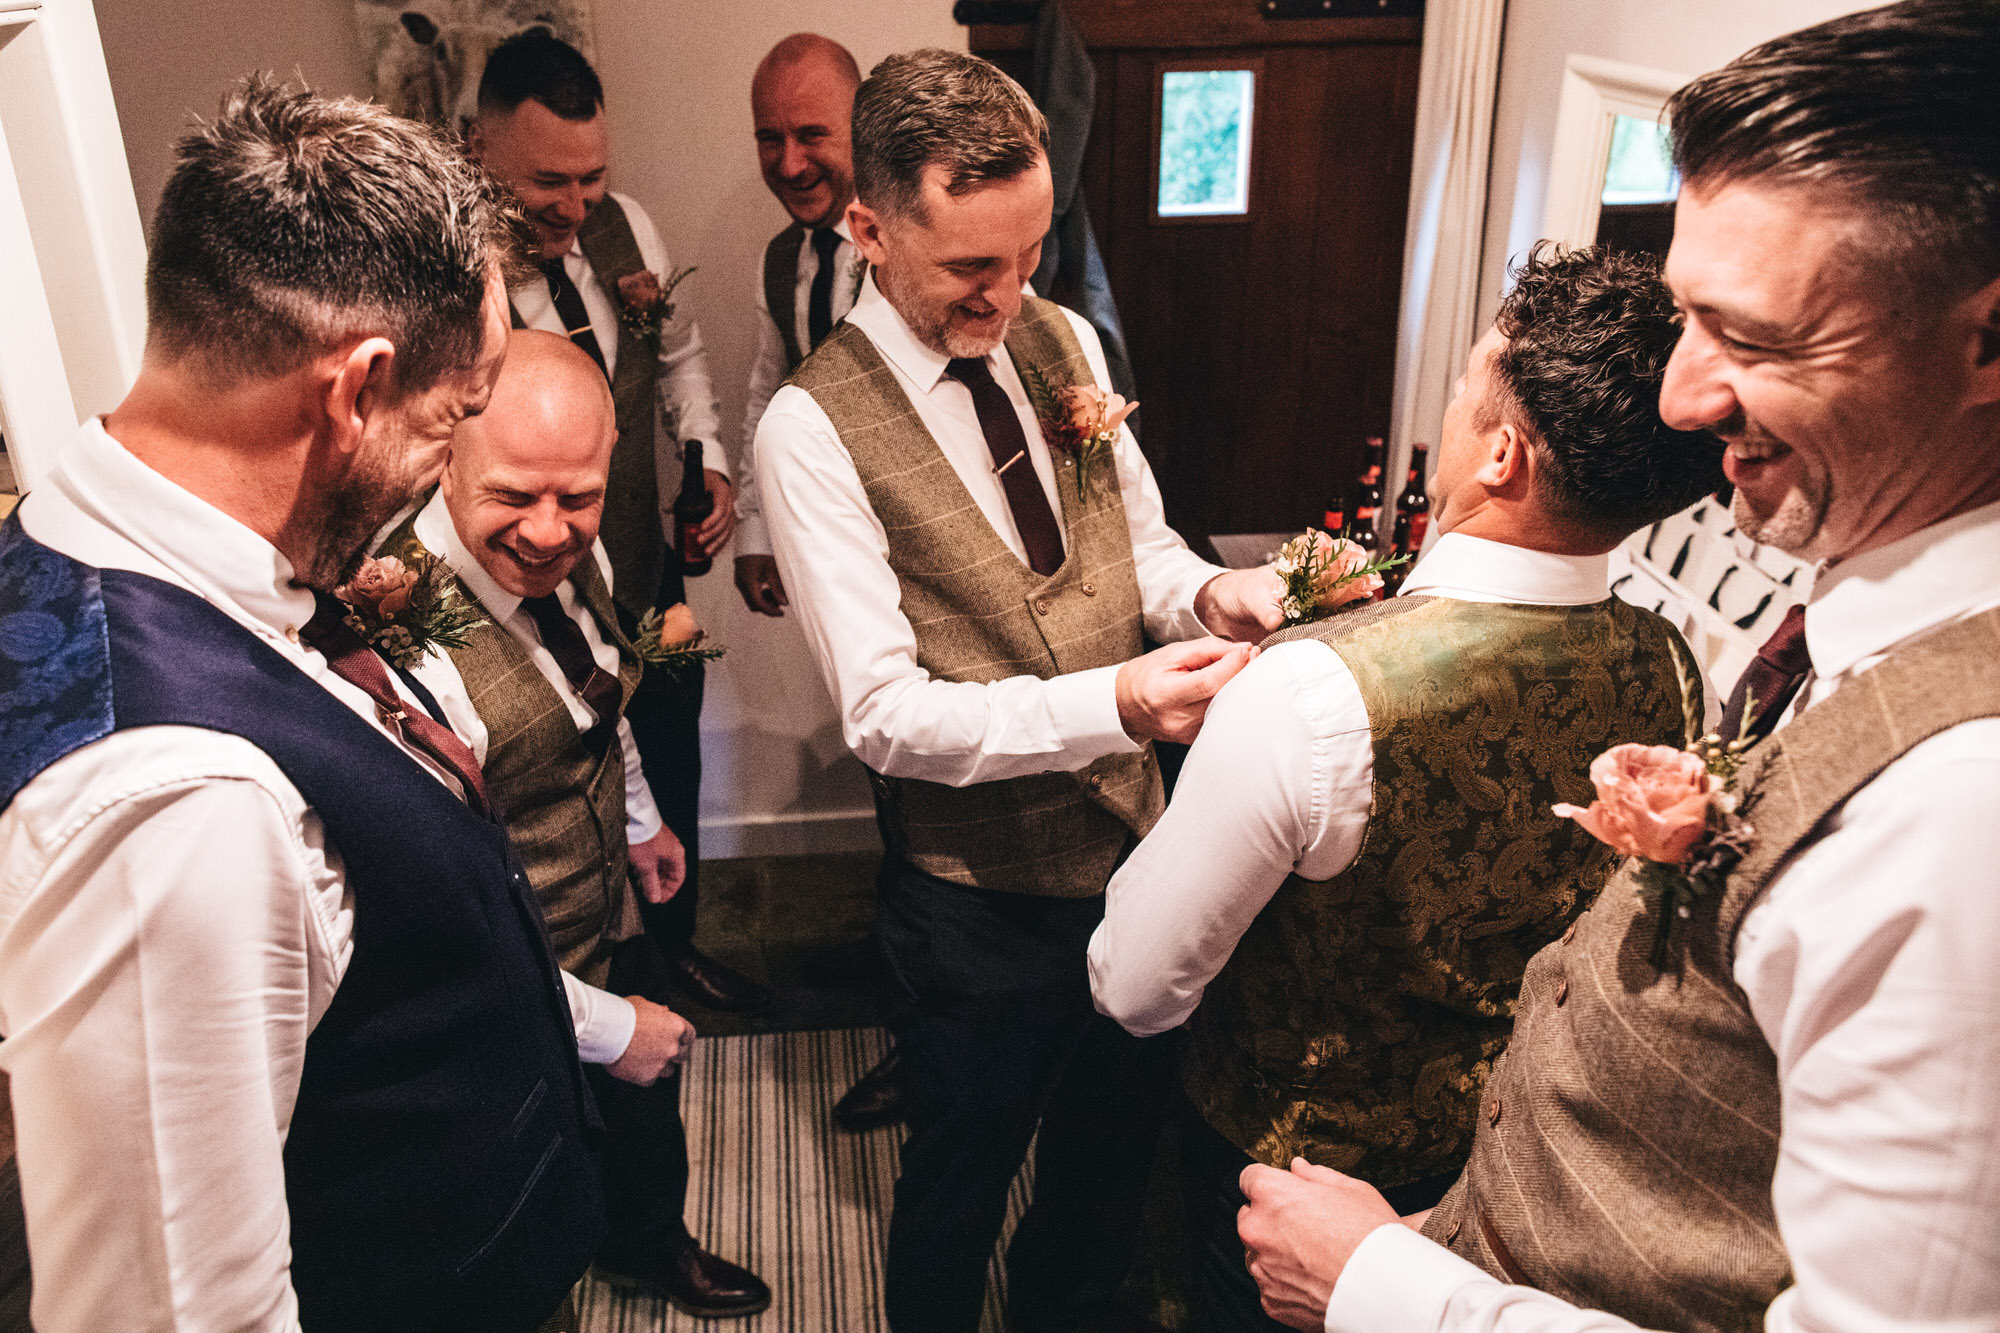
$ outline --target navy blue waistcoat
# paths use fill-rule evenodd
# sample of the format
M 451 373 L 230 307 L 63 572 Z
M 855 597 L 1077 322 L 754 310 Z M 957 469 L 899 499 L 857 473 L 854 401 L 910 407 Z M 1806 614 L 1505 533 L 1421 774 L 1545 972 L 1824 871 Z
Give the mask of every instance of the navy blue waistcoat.
M 286 660 L 202 598 L 152 577 L 86 566 L 33 541 L 13 517 L 0 527 L 0 809 L 50 763 L 118 729 L 177 724 L 242 736 L 270 757 L 322 819 L 329 843 L 340 852 L 354 905 L 353 957 L 328 1010 L 311 1033 L 284 1157 L 295 1286 L 306 1330 L 532 1330 L 555 1308 L 592 1260 L 603 1226 L 595 1114 L 582 1078 L 568 1005 L 531 890 L 500 825 L 479 817 L 397 746 Z M 230 829 L 215 829 L 217 855 L 226 855 Z

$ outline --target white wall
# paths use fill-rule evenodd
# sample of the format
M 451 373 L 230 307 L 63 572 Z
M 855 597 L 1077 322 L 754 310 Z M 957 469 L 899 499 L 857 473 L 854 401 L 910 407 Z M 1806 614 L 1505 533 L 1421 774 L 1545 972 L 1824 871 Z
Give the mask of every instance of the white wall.
M 674 263 L 700 265 L 679 296 L 701 321 L 724 411 L 726 444 L 737 452 L 752 338 L 752 300 L 764 242 L 787 221 L 757 175 L 747 89 L 754 65 L 771 44 L 793 31 L 817 30 L 847 44 L 865 69 L 888 53 L 922 45 L 965 46 L 945 0 L 739 0 L 700 6 L 641 0 L 593 0 L 595 43 L 612 125 L 612 182 L 653 214 Z M 874 846 L 875 836 L 863 772 L 842 745 L 832 708 L 794 621 L 773 622 L 744 610 L 723 561 L 690 591 L 693 608 L 730 655 L 710 668 L 704 723 L 704 855 L 717 856 Z M 170 166 L 170 145 L 193 112 L 208 114 L 232 79 L 257 68 L 298 74 L 326 92 L 368 92 L 349 0 L 97 0 L 97 12 L 140 207 L 149 219 Z
M 1872 6 L 1852 0 L 1566 0 L 1509 0 L 1493 138 L 1493 175 L 1487 214 L 1480 328 L 1490 322 L 1503 287 L 1506 268 L 1540 237 L 1552 140 L 1565 61 L 1573 52 L 1691 76 L 1721 65 L 1756 44 L 1789 31 Z

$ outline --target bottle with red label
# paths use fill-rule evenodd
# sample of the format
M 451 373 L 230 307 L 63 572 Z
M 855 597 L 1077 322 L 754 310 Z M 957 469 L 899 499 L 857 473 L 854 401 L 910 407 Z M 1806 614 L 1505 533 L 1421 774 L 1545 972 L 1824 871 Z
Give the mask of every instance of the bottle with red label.
M 1427 446 L 1420 443 L 1412 446 L 1411 464 L 1405 488 L 1398 498 L 1397 511 L 1392 534 L 1392 555 L 1409 557 L 1411 561 L 1385 574 L 1390 596 L 1400 587 L 1419 554 L 1428 531 L 1430 516 L 1425 474 Z
M 1349 508 L 1348 538 L 1372 554 L 1380 549 L 1380 539 L 1377 527 L 1383 502 L 1382 481 L 1385 447 L 1382 437 L 1370 437 L 1366 443 L 1364 469 L 1356 485 Z

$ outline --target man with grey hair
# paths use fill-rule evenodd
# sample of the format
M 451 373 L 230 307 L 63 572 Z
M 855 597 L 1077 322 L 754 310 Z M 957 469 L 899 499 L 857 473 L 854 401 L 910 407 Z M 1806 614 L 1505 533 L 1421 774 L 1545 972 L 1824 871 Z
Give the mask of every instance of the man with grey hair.
M 900 996 L 892 1024 L 905 1067 L 908 1126 L 887 1249 L 887 1318 L 897 1331 L 974 1329 L 1009 1187 L 1039 1126 L 1034 1202 L 1007 1251 L 1009 1319 L 1020 1330 L 1075 1328 L 1106 1316 L 1129 1258 L 1164 1090 L 1164 1049 L 1128 1036 L 1092 1011 L 1083 960 L 1112 868 L 1161 813 L 1163 792 L 1150 741 L 1191 739 L 1214 692 L 1247 662 L 1250 645 L 1277 625 L 1276 576 L 1269 569 L 1227 572 L 1196 558 L 1165 524 L 1158 487 L 1112 402 L 1098 338 L 1079 316 L 1026 294 L 1052 207 L 1045 120 L 1017 84 L 981 59 L 930 49 L 885 59 L 858 91 L 852 116 L 856 197 L 846 216 L 856 246 L 872 267 L 853 309 L 774 397 L 757 434 L 759 469 L 776 556 L 852 748 L 871 770 L 887 852 L 880 882 L 882 943 Z M 1064 421 L 1080 405 L 1098 442 L 1075 449 Z M 1170 646 L 1145 653 L 1145 634 Z
M 9 1071 L 34 1280 L 33 1323 L 44 1333 L 142 1328 L 535 1330 L 558 1309 L 589 1262 L 602 1224 L 593 1107 L 581 1073 L 571 1011 L 582 995 L 560 976 L 531 894 L 470 751 L 415 680 L 370 647 L 337 597 L 375 530 L 439 475 L 454 426 L 486 405 L 505 350 L 504 213 L 450 142 L 377 107 L 249 82 L 183 142 L 154 221 L 147 277 L 149 335 L 138 381 L 111 415 L 85 423 L 56 470 L 0 529 L 0 693 L 9 743 L 0 759 L 0 1063 Z
M 1722 738 L 1742 742 L 1733 811 L 1746 822 L 1706 875 L 1632 859 L 1565 936 L 1527 963 L 1510 1048 L 1486 1080 L 1468 1167 L 1416 1233 L 1366 1184 L 1304 1162 L 1247 1168 L 1240 1234 L 1267 1311 L 1299 1330 L 1604 1333 L 1633 1329 L 1816 1331 L 2000 1329 L 2000 886 L 1992 833 L 2000 817 L 2000 99 L 2000 6 L 1989 0 L 1907 0 L 1780 37 L 1681 88 L 1667 105 L 1682 186 L 1665 274 L 1686 322 L 1664 376 L 1659 408 L 1667 425 L 1720 435 L 1741 531 L 1822 564 L 1809 599 L 1746 671 L 1724 716 Z

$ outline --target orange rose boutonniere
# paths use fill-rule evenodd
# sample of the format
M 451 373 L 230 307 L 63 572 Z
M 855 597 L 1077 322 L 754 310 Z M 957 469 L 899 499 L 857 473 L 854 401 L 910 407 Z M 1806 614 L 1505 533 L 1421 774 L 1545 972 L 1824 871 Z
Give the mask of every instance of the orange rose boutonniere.
M 485 617 L 459 593 L 454 579 L 438 558 L 426 553 L 409 566 L 393 555 L 364 560 L 351 580 L 334 594 L 350 607 L 345 621 L 358 634 L 405 671 L 416 667 L 427 653 L 465 646 L 465 633 L 485 623 Z
M 678 603 L 665 608 L 652 610 L 640 621 L 634 644 L 641 659 L 648 667 L 666 671 L 670 677 L 677 677 L 698 663 L 718 659 L 726 653 L 723 647 L 708 643 L 706 633 L 700 629 L 694 615 L 685 603 Z

